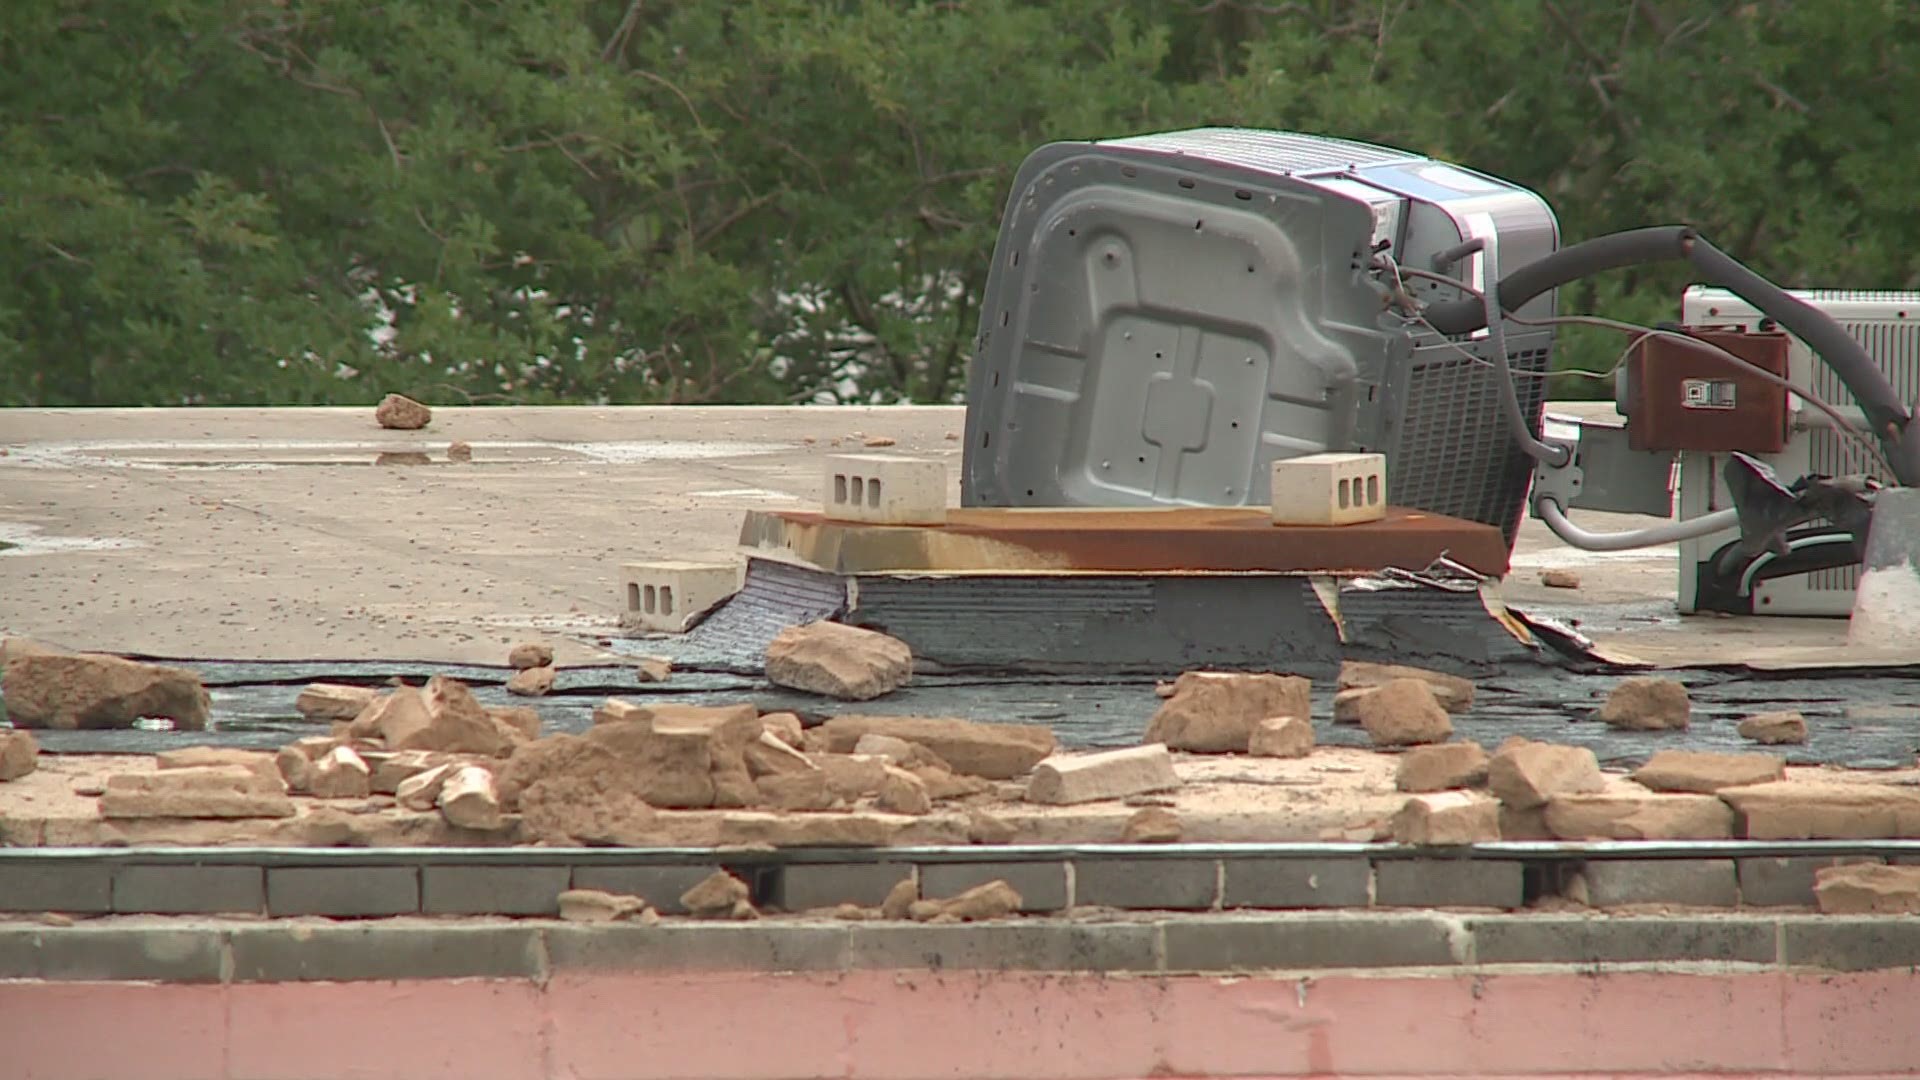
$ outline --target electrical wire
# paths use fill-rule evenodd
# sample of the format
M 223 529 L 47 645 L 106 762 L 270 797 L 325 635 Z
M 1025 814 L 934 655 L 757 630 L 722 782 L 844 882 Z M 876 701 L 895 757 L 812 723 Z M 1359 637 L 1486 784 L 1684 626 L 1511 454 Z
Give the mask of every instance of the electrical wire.
M 1520 403 L 1506 339 L 1506 319 L 1493 292 L 1482 294 L 1490 349 L 1499 379 L 1497 388 L 1511 433 L 1523 451 L 1542 464 L 1555 469 L 1572 464 L 1574 448 L 1563 443 L 1546 443 L 1536 436 Z M 1499 280 L 1498 243 L 1490 236 L 1481 238 L 1481 258 L 1489 280 Z
M 1879 445 L 1838 409 L 1816 393 L 1720 347 L 1687 334 L 1597 316 L 1565 315 L 1533 320 L 1509 313 L 1506 318 L 1526 326 L 1587 325 L 1637 335 L 1604 373 L 1577 373 L 1603 380 L 1617 373 L 1640 343 L 1651 337 L 1662 337 L 1715 356 L 1771 384 L 1795 394 L 1832 420 L 1841 434 L 1850 438 L 1891 476 L 1892 470 Z M 1415 268 L 1393 265 L 1403 298 L 1406 294 L 1403 275 L 1433 281 L 1484 301 L 1485 293 L 1448 276 Z M 1461 347 L 1416 311 L 1411 319 L 1442 337 L 1446 344 L 1478 364 L 1490 367 L 1500 366 Z M 1576 372 L 1524 372 L 1515 374 L 1544 378 Z
M 1545 498 L 1535 501 L 1535 512 L 1556 536 L 1573 546 L 1589 551 L 1625 551 L 1708 536 L 1739 525 L 1737 510 L 1727 509 L 1664 525 L 1626 532 L 1610 533 L 1591 532 L 1574 524 L 1556 499 Z
M 1418 310 L 1420 302 L 1409 293 L 1402 273 L 1408 273 L 1422 277 L 1434 277 L 1451 283 L 1450 279 L 1413 268 L 1402 268 L 1390 254 L 1384 250 L 1378 253 L 1377 257 L 1393 275 L 1395 287 L 1395 298 L 1409 311 Z

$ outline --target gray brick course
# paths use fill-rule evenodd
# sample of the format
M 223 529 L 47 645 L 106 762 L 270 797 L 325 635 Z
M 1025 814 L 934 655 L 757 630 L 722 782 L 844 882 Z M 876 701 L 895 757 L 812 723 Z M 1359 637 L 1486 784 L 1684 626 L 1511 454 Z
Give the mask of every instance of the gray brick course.
M 405 866 L 356 866 L 343 864 L 318 867 L 270 867 L 267 871 L 267 909 L 274 916 L 319 915 L 333 917 L 374 917 L 410 914 L 420 912 L 419 869 Z
M 1813 888 L 1816 871 L 1842 862 L 1878 861 L 1882 860 L 1840 859 L 1824 856 L 1796 856 L 1792 857 L 1760 857 L 1737 859 L 1736 864 L 1741 903 L 1750 906 L 1814 906 L 1816 902 Z
M 1773 963 L 1777 955 L 1777 930 L 1772 921 L 1707 917 L 1646 917 L 1559 915 L 1539 914 L 1480 918 L 1469 921 L 1478 964 L 1532 963 L 1547 964 L 1639 963 L 1663 961 Z
M 234 982 L 345 981 L 451 978 L 538 978 L 545 974 L 543 941 L 537 927 L 506 924 L 480 925 L 436 924 L 419 920 L 350 924 L 272 923 L 234 928 L 229 932 Z
M 1074 865 L 1074 905 L 1079 906 L 1100 906 L 1136 910 L 1205 910 L 1214 906 L 1218 890 L 1219 865 L 1217 860 L 1170 858 L 1136 859 L 1095 859 L 1077 860 Z
M 101 913 L 111 910 L 112 869 L 104 863 L 87 863 L 11 860 L 0 868 L 0 911 L 27 912 Z
M 570 888 L 573 872 L 567 867 L 538 867 L 442 866 L 428 865 L 421 869 L 421 911 L 430 915 L 492 914 L 511 915 L 558 915 L 558 895 Z
M 1367 907 L 1370 902 L 1370 862 L 1363 856 L 1327 859 L 1279 858 L 1223 858 L 1224 878 L 1222 905 L 1227 908 L 1251 908 L 1274 909 L 1331 907 Z
M 1596 906 L 1614 906 L 1645 903 L 1661 903 L 1730 908 L 1739 905 L 1739 891 L 1734 862 L 1730 859 L 1655 859 L 1639 860 L 1607 859 L 1589 861 L 1583 871 L 1587 883 L 1589 902 Z
M 113 871 L 112 908 L 117 913 L 187 914 L 260 913 L 265 909 L 265 871 L 262 867 L 239 865 L 135 865 L 118 867 Z
M 866 906 L 878 906 L 896 884 L 914 874 L 913 863 L 841 864 L 794 864 L 786 866 L 780 873 L 780 889 L 777 903 L 783 911 L 798 912 L 850 903 Z
M 0 978 L 43 979 L 53 981 L 120 981 L 143 980 L 192 983 L 215 982 L 222 978 L 223 932 L 214 927 L 122 926 L 79 925 L 55 928 L 18 924 L 0 927 Z
M 1166 922 L 1164 926 L 1165 971 L 1217 972 L 1332 967 L 1362 968 L 1449 965 L 1457 963 L 1451 925 L 1440 918 L 1416 914 L 1344 913 L 1198 916 Z
M 852 925 L 847 966 L 858 969 L 913 970 L 1008 970 L 1133 972 L 1158 970 L 1157 926 L 1150 923 L 1071 923 L 1060 921 L 1018 921 L 934 926 L 879 922 Z
M 844 966 L 849 931 L 847 924 L 701 923 L 672 923 L 660 925 L 608 924 L 554 926 L 545 931 L 547 949 L 553 971 L 684 970 L 736 970 L 777 972 L 839 970 Z
M 1787 966 L 1821 968 L 1839 971 L 1854 971 L 1902 968 L 1920 968 L 1920 920 L 1912 917 L 1787 915 L 1780 917 L 1782 931 L 1781 962 Z
M 1061 862 L 1007 862 L 990 863 L 923 864 L 920 869 L 920 894 L 929 899 L 943 899 L 959 894 L 967 889 L 996 880 L 1003 880 L 1021 895 L 1023 912 L 1051 912 L 1066 908 L 1069 904 L 1066 864 Z
M 683 914 L 685 910 L 679 899 L 690 888 L 722 867 L 717 864 L 663 864 L 624 866 L 576 866 L 572 872 L 571 888 L 602 890 L 615 893 L 642 896 L 654 908 L 666 914 Z
M 1524 904 L 1523 866 L 1520 862 L 1483 859 L 1381 859 L 1374 862 L 1374 904 L 1383 907 L 1485 907 L 1515 910 Z

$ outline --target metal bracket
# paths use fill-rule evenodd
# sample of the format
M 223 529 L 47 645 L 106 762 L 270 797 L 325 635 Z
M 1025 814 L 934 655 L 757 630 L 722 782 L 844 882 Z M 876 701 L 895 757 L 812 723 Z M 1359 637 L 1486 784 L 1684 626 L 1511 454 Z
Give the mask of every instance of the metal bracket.
M 1625 424 L 1549 413 L 1543 419 L 1543 443 L 1570 447 L 1571 455 L 1565 466 L 1535 465 L 1532 501 L 1549 498 L 1565 509 L 1581 509 L 1669 518 L 1672 512 L 1674 454 L 1665 452 L 1631 449 Z

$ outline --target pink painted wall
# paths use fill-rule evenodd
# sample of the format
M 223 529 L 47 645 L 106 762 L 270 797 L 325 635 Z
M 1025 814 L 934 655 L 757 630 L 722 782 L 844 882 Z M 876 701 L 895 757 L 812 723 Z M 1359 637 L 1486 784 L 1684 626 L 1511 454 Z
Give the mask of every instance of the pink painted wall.
M 0 982 L 0 1078 L 7 1080 L 540 1080 L 637 1080 L 658 1077 L 764 1080 L 974 1078 L 1033 1080 L 1304 1076 L 1499 1076 L 1890 1075 L 1920 1068 L 1920 974 L 1904 971 L 1849 975 L 1768 971 L 1717 974 L 1633 971 L 1601 974 L 1337 975 L 1305 979 L 1137 978 L 996 973 L 863 972 L 840 975 L 662 974 L 555 977 L 548 983 L 472 981 L 243 985 Z

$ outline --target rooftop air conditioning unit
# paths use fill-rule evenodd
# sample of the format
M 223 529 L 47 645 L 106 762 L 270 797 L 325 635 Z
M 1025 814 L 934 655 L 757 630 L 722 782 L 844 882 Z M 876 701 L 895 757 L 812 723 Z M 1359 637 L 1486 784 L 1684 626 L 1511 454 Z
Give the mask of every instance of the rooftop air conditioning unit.
M 969 385 L 962 501 L 967 506 L 1229 506 L 1265 504 L 1274 460 L 1324 452 L 1383 452 L 1394 504 L 1500 527 L 1511 545 L 1534 468 L 1500 408 L 1501 383 L 1485 329 L 1448 338 L 1386 319 L 1381 281 L 1421 300 L 1457 300 L 1462 293 L 1428 277 L 1438 269 L 1473 288 L 1556 251 L 1558 226 L 1546 202 L 1523 187 L 1415 153 L 1312 135 L 1241 129 L 1205 129 L 1103 141 L 1050 144 L 1030 154 L 1015 177 L 990 271 Z M 1516 323 L 1505 332 L 1507 357 L 1519 377 L 1522 410 L 1537 437 L 1553 328 Z M 1532 321 L 1554 314 L 1550 288 L 1515 312 Z
M 1680 611 L 1846 618 L 1852 609 L 1859 572 L 1858 565 L 1838 565 L 1806 572 L 1791 572 L 1796 561 L 1842 563 L 1851 540 L 1845 532 L 1817 522 L 1788 534 L 1789 556 L 1764 553 L 1730 571 L 1715 568 L 1739 536 L 1734 529 L 1679 543 L 1678 596 Z M 1823 311 L 1861 344 L 1905 401 L 1920 399 L 1920 292 L 1792 291 L 1791 295 Z M 1896 482 L 1876 456 L 1873 436 L 1843 434 L 1826 414 L 1781 389 L 1786 423 L 1779 450 L 1752 454 L 1784 477 L 1866 474 L 1887 485 Z M 1681 450 L 1676 467 L 1675 514 L 1681 521 L 1733 506 L 1722 472 L 1725 454 Z M 1682 323 L 1691 330 L 1732 329 L 1751 334 L 1778 330 L 1754 306 L 1722 288 L 1693 287 L 1682 296 Z M 1807 388 L 1860 424 L 1858 404 L 1833 369 L 1820 361 L 1800 338 L 1787 338 L 1786 375 L 1794 385 Z M 1704 407 L 1733 409 L 1735 401 L 1716 402 L 1710 379 L 1698 388 Z

